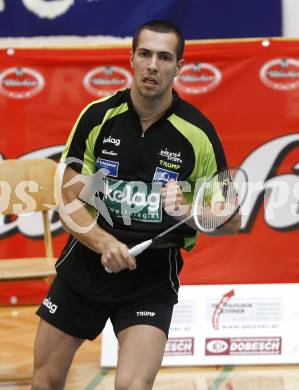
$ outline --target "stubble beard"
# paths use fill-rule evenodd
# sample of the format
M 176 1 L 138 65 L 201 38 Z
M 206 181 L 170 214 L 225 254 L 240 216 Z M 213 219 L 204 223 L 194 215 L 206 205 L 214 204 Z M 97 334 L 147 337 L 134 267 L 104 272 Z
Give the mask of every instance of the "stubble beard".
M 144 87 L 140 86 L 136 83 L 136 89 L 139 96 L 145 99 L 156 100 L 163 98 L 163 95 L 167 94 L 167 92 L 168 88 L 166 88 L 155 90 L 148 90 Z

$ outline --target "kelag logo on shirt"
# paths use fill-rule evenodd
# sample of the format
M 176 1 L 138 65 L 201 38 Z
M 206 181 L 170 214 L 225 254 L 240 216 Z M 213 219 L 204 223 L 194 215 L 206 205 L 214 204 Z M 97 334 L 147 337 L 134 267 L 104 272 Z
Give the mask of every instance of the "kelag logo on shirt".
M 125 181 L 106 178 L 105 182 L 104 201 L 109 210 L 116 216 L 122 218 L 129 218 L 136 221 L 153 222 L 162 222 L 162 211 L 160 191 L 161 185 L 154 183 L 148 184 L 138 181 L 125 182 Z

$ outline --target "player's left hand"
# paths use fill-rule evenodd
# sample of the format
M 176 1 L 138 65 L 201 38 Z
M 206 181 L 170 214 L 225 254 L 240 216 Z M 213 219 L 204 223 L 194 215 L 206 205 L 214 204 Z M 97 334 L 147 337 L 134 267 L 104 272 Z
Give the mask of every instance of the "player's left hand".
M 161 187 L 161 192 L 162 204 L 167 214 L 174 217 L 178 217 L 187 216 L 190 211 L 190 206 L 183 195 L 182 190 L 179 184 L 175 180 L 171 180 L 166 183 L 166 185 Z

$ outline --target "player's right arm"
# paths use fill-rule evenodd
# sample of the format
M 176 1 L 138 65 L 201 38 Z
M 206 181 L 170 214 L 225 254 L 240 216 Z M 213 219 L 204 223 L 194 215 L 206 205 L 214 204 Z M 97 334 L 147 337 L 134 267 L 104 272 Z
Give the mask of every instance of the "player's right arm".
M 132 270 L 136 268 L 136 263 L 135 258 L 130 255 L 127 246 L 119 241 L 113 236 L 98 226 L 94 218 L 87 209 L 84 202 L 80 198 L 80 194 L 86 184 L 81 180 L 76 180 L 76 176 L 81 175 L 70 167 L 66 166 L 63 177 L 61 192 L 61 200 L 59 208 L 60 219 L 65 229 L 84 245 L 95 252 L 101 254 L 101 261 L 104 267 L 110 268 L 112 272 L 118 272 L 124 269 L 128 268 Z M 69 185 L 70 181 L 73 184 Z

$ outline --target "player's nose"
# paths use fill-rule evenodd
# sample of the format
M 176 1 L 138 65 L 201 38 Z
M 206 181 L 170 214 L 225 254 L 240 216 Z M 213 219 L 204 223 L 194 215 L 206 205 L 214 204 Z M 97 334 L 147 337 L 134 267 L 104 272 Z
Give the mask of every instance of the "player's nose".
M 151 71 L 155 71 L 156 73 L 157 69 L 157 56 L 153 55 L 153 57 L 152 55 L 148 64 L 148 70 Z

